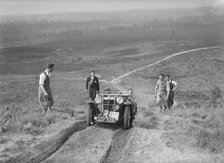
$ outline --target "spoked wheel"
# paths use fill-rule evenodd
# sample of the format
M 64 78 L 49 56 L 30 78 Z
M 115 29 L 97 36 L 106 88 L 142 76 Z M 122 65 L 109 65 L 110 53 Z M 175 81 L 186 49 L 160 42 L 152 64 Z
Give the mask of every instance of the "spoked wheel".
M 130 122 L 131 118 L 130 113 L 130 106 L 125 106 L 124 119 L 124 129 L 129 129 L 130 127 Z

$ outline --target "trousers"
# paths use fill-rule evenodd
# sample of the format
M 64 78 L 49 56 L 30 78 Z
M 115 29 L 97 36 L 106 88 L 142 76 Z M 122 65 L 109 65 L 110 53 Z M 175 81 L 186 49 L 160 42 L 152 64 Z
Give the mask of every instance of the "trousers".
M 89 98 L 94 101 L 95 99 L 97 90 L 95 89 L 91 89 L 90 87 L 89 92 Z

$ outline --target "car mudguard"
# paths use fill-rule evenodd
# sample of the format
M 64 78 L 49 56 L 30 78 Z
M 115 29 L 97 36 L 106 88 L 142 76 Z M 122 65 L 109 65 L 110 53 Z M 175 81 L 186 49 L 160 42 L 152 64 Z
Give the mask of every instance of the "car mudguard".
M 90 99 L 91 100 L 89 100 L 85 103 L 90 104 L 96 104 L 95 101 L 94 101 Z
M 126 101 L 122 104 L 127 105 L 132 105 L 132 102 L 130 101 Z

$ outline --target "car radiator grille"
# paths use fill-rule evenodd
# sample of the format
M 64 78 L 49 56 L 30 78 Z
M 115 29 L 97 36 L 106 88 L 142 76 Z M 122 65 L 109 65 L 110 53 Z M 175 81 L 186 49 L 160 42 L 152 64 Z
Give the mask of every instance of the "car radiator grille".
M 115 104 L 115 100 L 103 100 L 103 109 L 106 110 L 113 110 L 113 108 Z

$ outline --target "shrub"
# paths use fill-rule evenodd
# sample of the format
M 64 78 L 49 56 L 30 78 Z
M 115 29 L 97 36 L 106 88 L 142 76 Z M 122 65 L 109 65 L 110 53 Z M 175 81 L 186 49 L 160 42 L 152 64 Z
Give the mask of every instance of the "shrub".
M 52 113 L 51 114 L 47 114 L 44 119 L 48 124 L 48 125 L 56 123 L 57 119 L 57 115 Z
M 223 105 L 224 104 L 222 98 L 222 93 L 221 89 L 216 86 L 215 86 L 213 90 L 211 92 L 209 106 L 215 108 L 221 108 Z
M 47 115 L 43 116 L 42 114 L 26 114 L 28 115 L 23 115 L 20 120 L 19 126 L 17 127 L 20 127 L 22 131 L 23 131 L 28 134 L 35 135 L 35 136 L 40 134 L 44 132 L 44 128 L 48 126 L 52 123 L 55 123 L 56 119 L 57 118 L 53 115 Z
M 33 126 L 29 128 L 26 128 L 24 129 L 25 133 L 30 134 L 34 136 L 40 135 L 40 134 L 44 132 L 44 130 L 42 128 Z
M 0 133 L 4 133 L 11 128 L 16 121 L 17 121 L 16 119 L 18 110 L 20 110 L 20 108 L 17 108 L 13 105 L 12 107 L 8 106 L 4 108 L 1 110 L 2 116 L 0 118 Z
M 9 142 L 9 138 L 7 137 L 0 137 L 0 144 L 3 144 L 7 142 L 8 140 Z
M 217 101 L 217 100 L 222 98 L 222 94 L 220 88 L 219 89 L 216 85 L 213 90 L 211 92 L 211 100 L 213 101 Z
M 36 114 L 27 114 L 29 115 L 24 115 L 22 120 L 21 121 L 22 124 L 24 125 L 30 123 L 34 126 L 37 127 L 44 127 L 48 126 L 48 122 L 45 120 L 43 116 Z
M 219 128 L 220 129 L 215 129 L 209 130 L 204 128 L 199 130 L 198 130 L 195 135 L 197 141 L 197 145 L 201 148 L 206 149 L 206 148 L 210 150 L 211 152 L 215 152 L 216 153 L 221 152 L 224 148 L 224 130 Z

